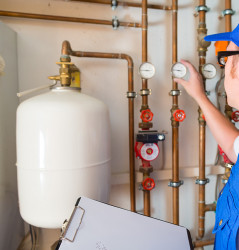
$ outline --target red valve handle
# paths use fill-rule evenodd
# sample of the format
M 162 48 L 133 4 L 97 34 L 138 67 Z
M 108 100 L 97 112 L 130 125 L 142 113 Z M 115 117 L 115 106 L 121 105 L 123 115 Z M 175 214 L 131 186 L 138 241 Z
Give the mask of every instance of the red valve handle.
M 144 179 L 143 183 L 142 181 L 142 185 L 144 189 L 145 190 L 150 191 L 151 190 L 155 187 L 155 183 L 154 179 L 147 177 L 149 178 Z
M 148 122 L 152 121 L 154 115 L 151 111 L 150 109 L 146 109 L 142 111 L 141 114 L 140 118 L 141 118 L 143 122 Z
M 220 146 L 218 144 L 219 154 L 222 155 L 225 163 L 229 163 L 230 165 L 231 162 L 227 155 L 226 155 Z
M 181 122 L 186 118 L 186 115 L 184 111 L 182 110 L 176 110 L 173 114 L 173 116 L 176 121 Z
M 239 111 L 234 111 L 232 114 L 232 120 L 236 122 L 239 122 Z

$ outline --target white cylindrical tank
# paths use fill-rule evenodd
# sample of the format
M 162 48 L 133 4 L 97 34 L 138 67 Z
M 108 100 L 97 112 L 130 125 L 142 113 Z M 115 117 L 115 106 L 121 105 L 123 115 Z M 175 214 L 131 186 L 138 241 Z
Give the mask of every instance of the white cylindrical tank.
M 108 111 L 106 105 L 100 101 L 96 99 L 81 93 L 78 89 L 67 87 L 58 87 L 48 92 L 29 99 L 20 104 L 17 111 L 17 159 L 18 189 L 20 209 L 21 215 L 25 221 L 34 226 L 48 228 L 57 228 L 61 227 L 64 220 L 70 217 L 76 201 L 80 196 L 84 196 L 101 201 L 107 202 L 109 196 L 111 172 L 110 167 L 110 132 Z

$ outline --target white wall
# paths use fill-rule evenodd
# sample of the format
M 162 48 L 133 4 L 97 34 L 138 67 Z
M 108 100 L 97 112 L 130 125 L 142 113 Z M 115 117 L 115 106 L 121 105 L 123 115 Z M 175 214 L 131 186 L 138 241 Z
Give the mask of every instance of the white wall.
M 115 31 L 109 26 L 25 19 L 0 17 L 0 19 L 18 33 L 18 55 L 19 87 L 20 91 L 40 86 L 48 83 L 47 76 L 57 74 L 59 69 L 54 63 L 59 60 L 62 40 L 70 40 L 73 50 L 125 53 L 133 57 L 135 68 L 135 88 L 138 93 L 141 88 L 141 81 L 138 73 L 138 69 L 141 63 L 141 30 L 133 28 L 120 28 Z M 129 208 L 129 186 L 126 182 L 128 175 L 121 175 L 128 172 L 128 126 L 127 113 L 128 101 L 125 95 L 127 88 L 127 77 L 126 62 L 117 60 L 100 60 L 81 58 L 71 58 L 82 71 L 82 92 L 103 100 L 109 107 L 111 116 L 112 134 L 113 183 L 122 183 L 112 186 L 111 203 L 122 207 Z M 172 87 L 172 83 L 170 73 L 172 52 L 171 51 L 172 43 L 171 12 L 149 9 L 148 14 L 149 25 L 148 50 L 148 60 L 156 66 L 156 76 L 149 82 L 149 86 L 152 90 L 152 94 L 149 98 L 149 105 L 154 114 L 154 129 L 168 131 L 164 145 L 164 153 L 153 165 L 155 169 L 162 169 L 166 170 L 171 168 L 171 143 L 172 135 L 171 131 L 170 112 L 172 101 L 168 94 Z M 1 0 L 0 9 L 4 10 L 90 18 L 94 18 L 110 20 L 116 15 L 121 21 L 141 22 L 141 9 L 119 7 L 114 11 L 108 6 L 56 0 Z M 196 103 L 182 89 L 182 94 L 179 98 L 179 107 L 185 110 L 187 118 L 180 126 L 180 168 L 186 167 L 194 171 L 198 164 L 198 115 Z M 198 67 L 197 44 L 197 36 L 198 18 L 193 17 L 194 7 L 198 5 L 198 1 L 183 0 L 179 2 L 178 25 L 178 58 L 188 59 Z M 184 178 L 185 183 L 180 189 L 180 224 L 190 229 L 193 237 L 195 236 L 197 219 L 197 191 L 198 187 L 194 184 L 195 178 Z M 167 188 L 167 180 L 156 182 L 157 186 L 152 193 L 152 216 L 168 221 L 172 221 L 171 202 L 171 188 Z M 207 0 L 207 5 L 212 9 L 207 14 L 207 23 L 208 33 L 224 32 L 224 20 L 219 21 L 218 17 L 224 8 L 222 1 Z M 217 146 L 210 133 L 207 129 L 206 164 L 213 164 Z M 210 176 L 212 180 L 207 187 L 207 202 L 211 203 L 214 199 L 216 176 Z M 206 234 L 210 234 L 214 223 L 214 213 L 209 213 L 206 217 Z M 139 121 L 141 99 L 140 95 L 136 100 L 135 117 L 135 131 L 138 131 L 137 125 Z M 207 89 L 212 91 L 210 98 L 214 99 L 214 88 L 219 76 L 219 72 L 216 79 L 208 81 Z M 215 64 L 214 48 L 213 44 L 208 51 L 207 61 Z M 143 211 L 142 194 L 139 190 L 137 194 L 137 210 Z M 239 6 L 238 1 L 232 0 L 233 9 L 238 12 Z M 232 18 L 234 28 L 237 24 L 238 13 Z M 161 0 L 159 4 L 167 4 L 172 1 Z M 171 177 L 168 171 L 166 177 L 160 179 L 167 179 Z M 159 177 L 165 171 L 157 172 Z M 124 181 L 120 182 L 122 176 Z M 193 176 L 197 174 L 189 174 Z

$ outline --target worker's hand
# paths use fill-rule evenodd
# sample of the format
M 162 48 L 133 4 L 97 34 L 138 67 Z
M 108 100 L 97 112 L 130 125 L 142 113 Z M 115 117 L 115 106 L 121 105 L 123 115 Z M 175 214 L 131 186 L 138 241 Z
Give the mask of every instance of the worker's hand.
M 198 102 L 201 100 L 199 99 L 206 97 L 205 91 L 204 89 L 202 77 L 197 71 L 193 65 L 187 61 L 183 60 L 181 60 L 181 63 L 185 65 L 188 69 L 190 73 L 190 77 L 188 81 L 184 80 L 185 79 L 174 78 L 174 81 L 182 85 L 190 96 L 192 97 Z

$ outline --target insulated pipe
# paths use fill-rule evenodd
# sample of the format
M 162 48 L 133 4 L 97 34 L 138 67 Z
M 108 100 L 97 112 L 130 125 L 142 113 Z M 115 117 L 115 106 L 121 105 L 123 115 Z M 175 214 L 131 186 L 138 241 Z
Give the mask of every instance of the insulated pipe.
M 112 21 L 105 20 L 91 19 L 86 18 L 68 17 L 62 16 L 48 15 L 36 14 L 30 13 L 14 12 L 8 11 L 4 11 L 0 10 L 0 16 L 4 16 L 22 18 L 40 19 L 43 20 L 60 21 L 71 22 L 84 23 L 91 24 L 108 25 L 112 26 Z M 130 27 L 140 28 L 141 26 L 142 25 L 138 23 L 126 22 L 118 22 L 119 26 Z
M 132 7 L 136 7 L 141 8 L 142 6 L 142 4 L 140 3 L 131 2 L 121 1 L 115 1 L 116 6 Z M 112 5 L 113 3 L 113 1 L 111 0 L 69 0 L 72 1 L 85 2 L 90 3 L 103 4 Z M 167 6 L 154 4 L 148 4 L 147 7 L 152 9 L 167 10 L 171 10 L 171 6 Z
M 124 54 L 112 53 L 87 52 L 79 51 L 74 51 L 72 50 L 69 42 L 68 41 L 64 41 L 62 45 L 62 52 L 61 50 L 62 55 L 69 55 L 79 57 L 97 58 L 116 59 L 123 59 L 127 61 L 128 65 L 128 99 L 129 105 L 128 103 L 129 115 L 129 153 L 130 175 L 130 193 L 131 207 L 131 211 L 135 212 L 136 210 L 135 187 L 135 169 L 134 146 L 134 98 L 135 96 L 133 80 L 133 62 L 132 58 L 128 55 Z
M 173 114 L 178 108 L 178 96 L 176 96 L 178 95 L 172 96 L 172 107 L 171 111 L 172 115 L 171 117 L 172 133 L 172 183 L 174 184 L 178 184 L 180 183 L 179 178 L 179 146 L 178 148 L 179 142 L 179 122 L 177 121 L 173 118 Z M 172 0 L 172 62 L 173 64 L 177 62 L 177 37 L 178 35 L 177 22 L 178 0 Z M 173 191 L 172 189 L 173 199 L 173 223 L 177 225 L 179 224 L 179 186 L 181 185 L 172 185 Z M 172 84 L 172 89 L 174 90 L 178 90 L 178 85 L 177 83 L 173 81 Z
M 148 58 L 147 44 L 148 18 L 147 0 L 142 0 L 142 63 L 147 62 Z M 148 190 L 143 190 L 144 196 L 144 215 L 149 216 L 151 215 L 150 206 L 150 191 Z M 148 95 L 142 95 L 142 102 L 141 111 L 149 108 L 148 105 Z M 148 84 L 147 79 L 142 79 L 142 90 L 147 90 L 148 88 Z M 148 172 L 144 174 L 144 179 L 148 178 L 150 176 L 149 172 Z M 150 128 L 145 128 L 148 129 Z

